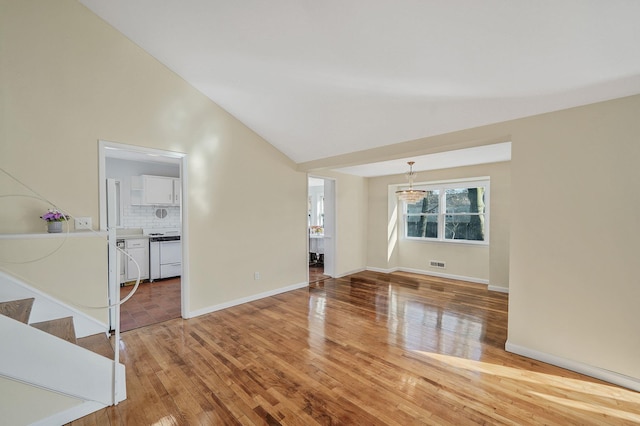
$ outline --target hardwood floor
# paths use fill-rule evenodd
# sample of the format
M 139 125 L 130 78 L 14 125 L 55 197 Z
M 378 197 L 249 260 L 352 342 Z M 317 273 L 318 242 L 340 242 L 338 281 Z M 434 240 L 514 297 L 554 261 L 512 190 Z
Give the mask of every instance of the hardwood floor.
M 309 268 L 309 282 L 310 284 L 325 279 L 330 278 L 329 276 L 325 275 L 324 274 L 324 267 L 321 265 L 310 265 Z
M 640 394 L 556 367 L 505 352 L 508 295 L 487 291 L 484 285 L 401 273 L 387 274 L 364 272 L 338 279 L 328 279 L 307 287 L 188 320 L 177 319 L 122 334 L 121 357 L 127 368 L 128 400 L 72 423 L 76 425 L 452 425 L 479 424 L 504 425 L 611 425 L 640 423 Z
M 121 320 L 120 324 L 122 332 L 146 326 L 181 317 L 181 281 L 179 277 L 156 281 L 141 283 L 133 297 L 121 306 Z M 132 289 L 132 286 L 120 287 L 120 299 L 126 297 Z

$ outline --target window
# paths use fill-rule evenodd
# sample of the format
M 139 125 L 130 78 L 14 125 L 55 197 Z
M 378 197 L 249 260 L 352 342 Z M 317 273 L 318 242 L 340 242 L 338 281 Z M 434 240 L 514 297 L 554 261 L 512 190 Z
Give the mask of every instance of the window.
M 446 183 L 438 185 L 416 186 L 416 189 L 423 189 L 427 191 L 426 197 L 416 203 L 405 203 L 404 219 L 405 237 L 411 239 L 457 242 L 466 242 L 486 244 L 489 238 L 489 214 L 488 210 L 489 180 L 464 182 Z

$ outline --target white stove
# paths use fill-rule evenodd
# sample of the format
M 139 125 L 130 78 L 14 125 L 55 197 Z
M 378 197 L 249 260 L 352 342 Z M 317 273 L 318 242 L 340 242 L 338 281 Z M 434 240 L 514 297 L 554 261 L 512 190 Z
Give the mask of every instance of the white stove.
M 160 229 L 155 228 L 151 229 L 143 229 L 143 234 L 149 236 L 149 248 L 150 282 L 159 279 L 181 276 L 182 251 L 180 229 Z

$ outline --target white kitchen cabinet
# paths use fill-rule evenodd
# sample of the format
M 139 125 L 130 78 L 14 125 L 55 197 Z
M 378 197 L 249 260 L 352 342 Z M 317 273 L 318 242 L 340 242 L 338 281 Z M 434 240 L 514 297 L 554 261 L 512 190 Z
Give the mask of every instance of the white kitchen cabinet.
M 150 205 L 174 205 L 174 178 L 168 177 L 143 175 L 143 204 Z
M 130 176 L 130 190 L 129 205 L 143 205 L 143 191 L 144 189 L 142 176 Z
M 132 239 L 126 240 L 126 251 L 131 257 L 126 256 L 127 265 L 126 272 L 127 280 L 129 281 L 137 279 L 138 270 L 131 258 L 132 258 L 138 263 L 140 270 L 140 279 L 149 279 L 149 240 L 145 238 L 140 239 Z
M 131 205 L 153 205 L 180 206 L 181 202 L 181 179 L 177 178 L 163 176 L 141 175 L 141 176 L 131 176 L 131 193 L 130 195 Z
M 147 175 L 131 176 L 131 205 L 156 205 L 179 206 L 181 199 L 181 179 L 171 177 Z
M 173 180 L 173 205 L 178 206 L 180 206 L 181 202 L 181 179 L 175 178 Z

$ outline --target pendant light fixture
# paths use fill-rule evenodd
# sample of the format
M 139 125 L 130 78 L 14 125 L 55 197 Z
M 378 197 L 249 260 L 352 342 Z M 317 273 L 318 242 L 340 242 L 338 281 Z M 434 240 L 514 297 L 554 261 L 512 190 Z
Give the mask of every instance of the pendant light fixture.
M 412 168 L 415 163 L 414 161 L 410 161 L 407 163 L 411 169 L 406 174 L 409 181 L 409 188 L 396 191 L 396 194 L 399 200 L 405 201 L 408 203 L 415 203 L 425 198 L 427 191 L 423 190 L 417 190 L 413 189 L 413 180 L 416 174 Z

